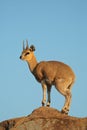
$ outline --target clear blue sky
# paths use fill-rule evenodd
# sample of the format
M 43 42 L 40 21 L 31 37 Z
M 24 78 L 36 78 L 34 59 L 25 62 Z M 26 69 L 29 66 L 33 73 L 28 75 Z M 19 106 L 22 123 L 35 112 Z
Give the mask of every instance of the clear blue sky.
M 18 117 L 25 116 L 31 113 L 35 109 L 41 106 L 42 94 L 42 89 L 40 84 L 35 80 L 33 76 L 30 72 L 28 68 L 27 63 L 20 60 L 19 57 L 21 53 L 22 49 L 22 40 L 29 39 L 29 45 L 34 44 L 36 48 L 35 54 L 38 61 L 45 60 L 56 60 L 64 62 L 71 66 L 76 75 L 76 81 L 73 87 L 72 92 L 72 102 L 69 114 L 72 116 L 83 117 L 87 116 L 87 0 L 43 0 L 45 1 L 37 0 L 0 0 L 0 121 L 12 118 Z M 59 110 L 63 107 L 64 103 L 64 97 L 58 92 L 53 87 L 51 95 L 51 99 L 52 101 L 51 106 Z

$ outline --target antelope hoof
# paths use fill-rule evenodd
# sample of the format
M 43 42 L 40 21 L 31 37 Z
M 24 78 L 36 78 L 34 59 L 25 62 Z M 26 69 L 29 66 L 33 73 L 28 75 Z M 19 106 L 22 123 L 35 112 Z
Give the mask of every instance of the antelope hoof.
M 43 104 L 42 102 L 42 106 L 45 106 L 44 102 Z
M 45 106 L 45 103 L 46 102 L 42 101 L 42 106 Z
M 65 108 L 61 110 L 61 113 L 66 114 L 68 115 L 69 109 Z
M 46 105 L 48 107 L 50 107 L 50 103 L 48 101 Z

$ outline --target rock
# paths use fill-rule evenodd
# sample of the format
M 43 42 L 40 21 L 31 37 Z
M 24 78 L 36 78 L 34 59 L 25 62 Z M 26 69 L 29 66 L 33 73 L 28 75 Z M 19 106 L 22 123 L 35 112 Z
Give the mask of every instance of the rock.
M 29 115 L 26 117 L 18 118 L 10 120 L 7 121 L 8 122 L 6 126 L 6 121 L 5 121 L 0 123 L 0 126 L 6 129 L 0 129 L 1 130 L 87 130 L 87 118 L 79 118 L 66 115 L 63 114 L 57 110 L 53 108 L 47 107 L 41 107 L 35 110 Z
M 8 130 L 13 127 L 14 127 L 17 122 L 24 118 L 25 117 L 20 117 L 22 118 L 16 118 L 8 120 L 6 120 L 0 123 L 0 130 Z

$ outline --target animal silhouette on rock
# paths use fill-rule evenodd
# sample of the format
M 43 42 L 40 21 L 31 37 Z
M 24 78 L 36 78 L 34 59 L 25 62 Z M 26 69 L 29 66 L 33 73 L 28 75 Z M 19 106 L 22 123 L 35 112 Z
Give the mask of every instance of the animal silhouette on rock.
M 46 106 L 45 105 L 49 107 L 50 105 L 51 100 L 50 95 L 51 90 L 52 86 L 53 84 L 57 90 L 65 97 L 65 103 L 61 111 L 62 113 L 67 114 L 68 114 L 70 107 L 71 100 L 72 96 L 71 91 L 72 86 L 75 80 L 75 75 L 71 68 L 67 65 L 61 62 L 57 61 L 45 61 L 37 62 L 35 55 L 34 54 L 35 48 L 32 44 L 29 48 L 28 43 L 28 42 L 26 39 L 26 49 L 24 46 L 24 40 L 23 43 L 23 49 L 22 53 L 20 57 L 20 59 L 25 60 L 28 64 L 29 68 L 31 72 L 39 83 L 41 83 L 43 91 L 43 93 L 42 106 Z M 48 95 L 47 101 L 46 98 L 46 91 Z

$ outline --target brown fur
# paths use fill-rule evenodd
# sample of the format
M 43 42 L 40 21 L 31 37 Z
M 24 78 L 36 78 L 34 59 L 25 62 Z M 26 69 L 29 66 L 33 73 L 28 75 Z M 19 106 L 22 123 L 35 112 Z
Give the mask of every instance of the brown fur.
M 61 62 L 57 61 L 43 61 L 38 63 L 34 54 L 35 48 L 34 46 L 28 47 L 28 43 L 25 50 L 24 48 L 22 54 L 20 57 L 20 59 L 27 61 L 27 62 L 29 66 L 30 70 L 37 80 L 39 82 L 42 84 L 43 93 L 43 97 L 42 104 L 44 106 L 46 102 L 46 90 L 47 88 L 48 97 L 47 102 L 47 106 L 50 106 L 51 99 L 50 98 L 50 94 L 52 85 L 55 85 L 55 87 L 64 97 L 65 95 L 65 103 L 63 109 L 62 107 L 62 112 L 68 114 L 69 108 L 70 108 L 71 98 L 72 97 L 71 92 L 72 84 L 73 84 L 75 80 L 75 76 L 74 73 L 71 68 L 67 65 Z

